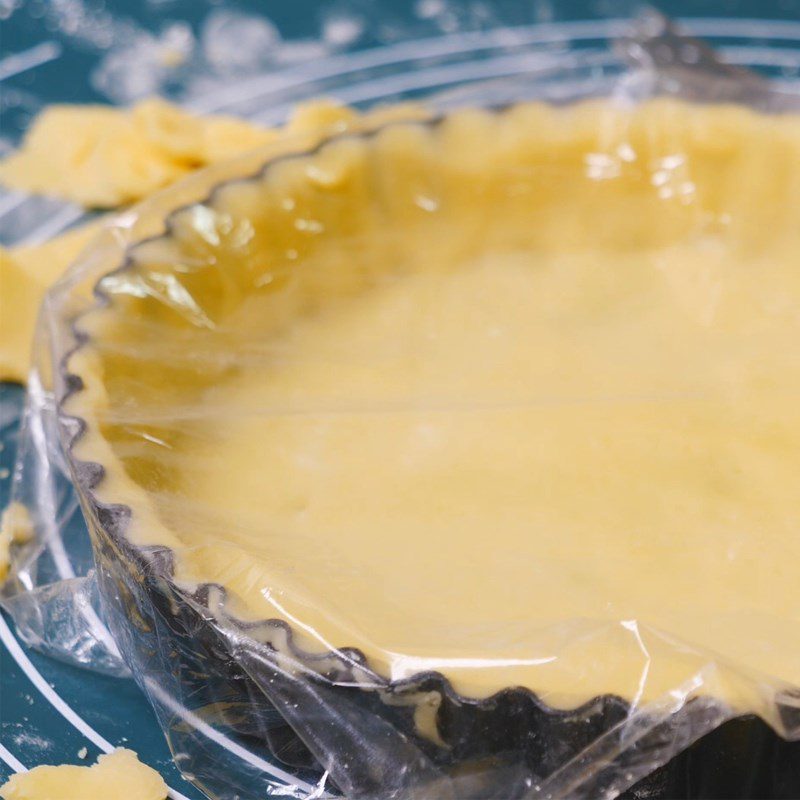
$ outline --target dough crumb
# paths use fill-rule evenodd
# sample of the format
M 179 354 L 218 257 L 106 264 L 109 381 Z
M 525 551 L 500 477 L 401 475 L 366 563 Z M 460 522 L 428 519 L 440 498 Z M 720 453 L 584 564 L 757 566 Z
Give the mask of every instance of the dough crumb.
M 26 507 L 18 502 L 12 502 L 3 512 L 0 522 L 0 582 L 6 578 L 10 564 L 10 547 L 12 543 L 25 543 L 33 537 L 33 525 Z
M 153 769 L 141 763 L 133 751 L 126 749 L 118 749 L 111 753 L 100 756 L 96 764 L 90 767 L 72 765 L 50 766 L 39 766 L 26 773 L 18 773 L 0 788 L 0 797 L 4 800 L 111 800 L 165 800 L 168 789 L 160 775 Z

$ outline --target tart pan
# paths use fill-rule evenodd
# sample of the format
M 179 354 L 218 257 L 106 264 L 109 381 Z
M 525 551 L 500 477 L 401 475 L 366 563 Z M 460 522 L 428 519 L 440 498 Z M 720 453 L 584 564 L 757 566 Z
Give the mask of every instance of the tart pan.
M 294 643 L 293 629 L 281 620 L 247 623 L 226 611 L 226 587 L 207 583 L 190 590 L 174 581 L 175 555 L 166 547 L 133 545 L 126 534 L 134 509 L 102 501 L 97 490 L 104 476 L 104 465 L 80 459 L 75 449 L 88 428 L 69 401 L 85 389 L 82 378 L 73 372 L 72 356 L 88 345 L 83 317 L 75 321 L 77 349 L 62 362 L 61 421 L 70 462 L 93 539 L 98 574 L 112 630 L 143 689 L 154 699 L 153 685 L 194 709 L 215 707 L 215 722 L 308 776 L 324 769 L 340 791 L 349 797 L 502 798 L 545 797 L 794 797 L 800 795 L 800 743 L 783 740 L 754 715 L 738 716 L 715 699 L 696 697 L 666 718 L 636 715 L 623 699 L 606 694 L 568 712 L 549 707 L 527 688 L 510 687 L 481 700 L 461 696 L 442 673 L 428 672 L 391 682 L 372 669 L 363 653 L 351 648 L 313 656 Z M 800 726 L 797 703 L 788 699 L 778 709 L 787 730 Z M 99 309 L 113 305 L 105 276 L 96 287 Z M 582 758 L 594 763 L 579 782 L 573 778 Z M 124 276 L 133 264 L 130 253 L 113 276 Z M 217 191 L 247 178 L 217 186 L 204 205 L 213 206 Z M 183 208 L 167 218 L 168 239 Z M 165 724 L 178 743 L 181 725 Z M 255 177 L 262 177 L 279 159 L 267 164 Z M 435 733 L 423 731 L 432 716 Z

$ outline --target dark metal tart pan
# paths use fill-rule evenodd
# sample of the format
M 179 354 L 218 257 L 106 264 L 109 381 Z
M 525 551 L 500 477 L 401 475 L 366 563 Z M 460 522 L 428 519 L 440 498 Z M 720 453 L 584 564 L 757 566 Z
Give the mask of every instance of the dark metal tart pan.
M 800 798 L 800 742 L 787 742 L 755 716 L 734 717 L 715 700 L 693 699 L 665 723 L 631 718 L 627 702 L 607 694 L 569 712 L 549 708 L 529 690 L 514 686 L 478 701 L 457 695 L 444 675 L 431 671 L 394 684 L 371 671 L 362 653 L 352 650 L 311 657 L 293 645 L 291 628 L 279 620 L 250 625 L 211 611 L 224 597 L 224 587 L 207 584 L 190 593 L 173 583 L 173 556 L 166 548 L 141 548 L 130 543 L 125 531 L 135 509 L 102 503 L 94 490 L 105 474 L 102 465 L 79 461 L 72 450 L 87 424 L 60 409 L 64 440 L 92 537 L 98 574 L 110 626 L 139 684 L 156 704 L 174 750 L 180 750 L 181 735 L 190 735 L 178 716 L 170 721 L 152 693 L 154 684 L 191 709 L 216 708 L 212 722 L 249 746 L 312 781 L 325 769 L 338 790 L 353 798 L 498 799 L 567 797 L 572 798 Z M 581 783 L 560 784 L 556 774 L 566 763 L 583 758 L 599 737 L 623 752 Z M 438 697 L 435 721 L 440 743 L 419 734 L 413 715 L 421 699 Z M 273 633 L 286 640 L 296 662 L 287 671 L 269 643 Z M 62 362 L 63 401 L 83 388 L 81 378 L 68 372 L 69 355 Z M 800 726 L 800 711 L 797 702 L 783 707 L 788 728 Z M 78 318 L 74 326 L 79 350 L 85 343 Z M 109 298 L 97 287 L 98 304 L 109 304 Z M 232 791 L 237 788 L 236 775 L 224 776 Z M 167 235 L 178 209 L 167 221 Z M 117 271 L 129 268 L 129 258 Z

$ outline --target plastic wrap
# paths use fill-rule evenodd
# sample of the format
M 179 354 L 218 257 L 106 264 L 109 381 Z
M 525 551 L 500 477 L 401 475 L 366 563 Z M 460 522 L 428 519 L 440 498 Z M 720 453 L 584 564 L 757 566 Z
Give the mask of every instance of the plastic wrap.
M 509 103 L 547 93 L 523 79 L 495 82 L 436 99 L 442 113 L 324 140 L 312 134 L 192 176 L 115 219 L 49 294 L 42 310 L 15 481 L 16 514 L 28 509 L 36 536 L 16 544 L 3 600 L 28 644 L 63 659 L 115 674 L 131 672 L 151 701 L 183 774 L 212 797 L 493 798 L 690 796 L 705 787 L 725 796 L 740 792 L 744 774 L 756 793 L 789 796 L 799 790 L 800 693 L 791 675 L 799 618 L 788 596 L 783 616 L 757 605 L 677 613 L 674 629 L 661 609 L 631 616 L 614 587 L 580 599 L 604 559 L 627 557 L 602 541 L 567 558 L 556 547 L 508 545 L 520 500 L 505 473 L 497 486 L 474 426 L 447 431 L 452 417 L 486 414 L 513 465 L 515 432 L 493 417 L 541 405 L 559 412 L 570 406 L 608 406 L 606 375 L 587 375 L 589 400 L 569 395 L 587 338 L 557 315 L 541 328 L 508 311 L 519 281 L 518 266 L 507 266 L 505 301 L 483 296 L 485 284 L 447 282 L 467 262 L 476 282 L 494 260 L 533 254 L 577 271 L 578 283 L 536 284 L 555 309 L 580 303 L 587 320 L 613 300 L 635 319 L 640 299 L 629 251 L 652 246 L 666 274 L 686 256 L 695 269 L 676 289 L 688 318 L 705 330 L 738 330 L 736 314 L 713 321 L 720 292 L 748 293 L 783 320 L 796 309 L 791 270 L 773 287 L 718 275 L 730 246 L 758 265 L 800 251 L 797 211 L 800 128 L 786 97 L 750 74 L 724 70 L 701 50 L 685 65 L 675 43 L 633 44 L 638 64 L 589 101 L 581 87 L 555 105 Z M 559 392 L 542 397 L 502 363 L 516 338 L 534 333 L 578 338 L 563 367 L 537 356 Z M 403 484 L 432 452 L 476 461 L 468 491 L 449 495 L 447 466 L 418 474 L 432 485 Z M 609 248 L 632 291 L 621 291 L 614 278 L 584 286 L 587 254 Z M 658 352 L 638 353 L 644 391 L 664 398 L 657 362 L 675 357 L 665 336 Z M 501 487 L 495 522 L 477 539 L 469 528 L 485 490 Z M 346 310 L 367 291 L 386 294 L 362 328 L 350 327 Z M 698 597 L 697 585 L 681 585 L 678 557 L 663 567 L 679 607 L 681 596 Z M 723 536 L 724 556 L 746 573 L 749 545 Z M 753 581 L 783 591 L 790 576 L 771 561 L 772 576 L 754 572 Z M 294 471 L 328 493 L 321 518 Z M 797 369 L 793 353 L 780 348 L 762 359 L 774 368 Z M 776 115 L 767 119 L 742 108 L 689 105 L 734 101 Z M 419 537 L 402 492 L 424 510 Z M 546 598 L 551 608 L 519 609 L 519 597 Z M 379 523 L 349 539 L 348 519 Z M 79 523 L 78 503 L 89 526 L 94 565 Z M 453 518 L 463 520 L 467 549 L 452 531 Z M 688 549 L 686 574 L 697 579 L 698 561 Z M 486 614 L 505 597 L 514 614 Z M 649 564 L 654 597 L 666 596 Z M 388 474 L 398 491 L 379 494 Z M 553 589 L 526 595 L 528 582 Z M 698 371 L 695 390 L 711 391 Z M 483 381 L 465 379 L 478 364 Z M 441 520 L 452 539 L 441 546 Z

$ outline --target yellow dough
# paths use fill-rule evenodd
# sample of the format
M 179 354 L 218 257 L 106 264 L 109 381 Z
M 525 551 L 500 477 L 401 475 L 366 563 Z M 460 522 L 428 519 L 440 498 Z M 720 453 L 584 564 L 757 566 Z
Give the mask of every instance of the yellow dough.
M 94 222 L 74 229 L 42 245 L 21 247 L 10 249 L 0 248 L 0 379 L 24 382 L 31 363 L 31 349 L 35 325 L 42 299 L 48 287 L 58 279 L 77 256 L 98 233 L 101 224 Z
M 467 694 L 480 697 L 514 684 L 528 686 L 553 704 L 571 706 L 608 691 L 638 703 L 706 692 L 757 712 L 768 702 L 758 680 L 800 686 L 800 510 L 800 118 L 762 116 L 744 109 L 657 101 L 632 110 L 598 101 L 558 110 L 532 103 L 499 114 L 464 110 L 435 126 L 400 123 L 368 139 L 342 138 L 311 156 L 280 162 L 257 180 L 233 183 L 173 218 L 172 235 L 135 248 L 132 268 L 103 281 L 112 305 L 81 320 L 91 341 L 69 363 L 87 386 L 66 408 L 89 422 L 74 454 L 106 467 L 98 499 L 132 507 L 131 540 L 174 548 L 181 583 L 214 582 L 229 590 L 228 611 L 249 619 L 284 618 L 307 650 L 358 646 L 378 672 L 397 679 L 436 668 Z
M 233 156 L 266 143 L 277 135 L 274 131 L 257 128 L 237 119 L 222 117 L 196 118 L 161 100 L 147 100 L 129 110 L 100 106 L 51 105 L 36 120 L 27 135 L 21 150 L 0 163 L 0 182 L 12 188 L 58 196 L 91 207 L 114 207 L 143 197 L 203 165 Z
M 18 502 L 12 502 L 5 509 L 0 517 L 0 582 L 6 578 L 10 564 L 10 548 L 12 544 L 22 544 L 28 542 L 34 535 L 33 525 L 26 507 Z
M 145 197 L 162 187 L 201 167 L 229 159 L 265 145 L 319 128 L 347 128 L 397 115 L 417 117 L 423 112 L 410 104 L 375 110 L 364 118 L 352 110 L 329 101 L 315 101 L 299 106 L 285 128 L 265 129 L 234 117 L 216 116 L 194 116 L 160 99 L 149 99 L 129 109 L 100 106 L 56 105 L 48 107 L 35 121 L 25 138 L 22 149 L 0 162 L 0 183 L 15 189 L 57 196 L 90 207 L 106 208 L 119 206 Z
M 167 796 L 167 787 L 160 775 L 153 769 L 141 763 L 134 752 L 126 749 L 118 749 L 109 754 L 100 756 L 96 764 L 90 767 L 70 765 L 36 767 L 28 772 L 15 774 L 0 789 L 0 797 L 4 800 L 164 800 Z

